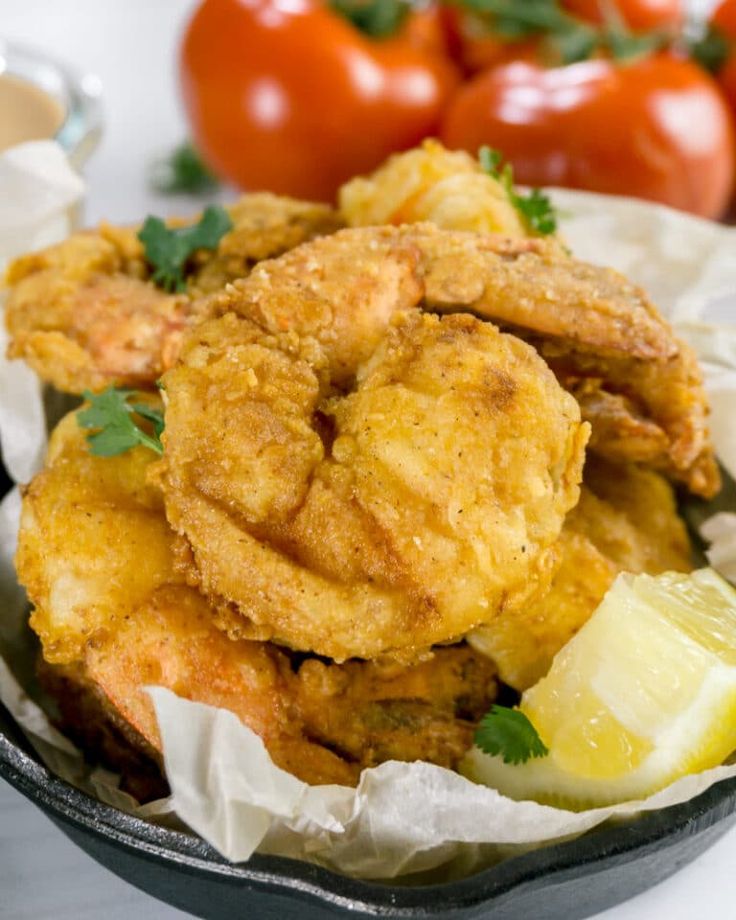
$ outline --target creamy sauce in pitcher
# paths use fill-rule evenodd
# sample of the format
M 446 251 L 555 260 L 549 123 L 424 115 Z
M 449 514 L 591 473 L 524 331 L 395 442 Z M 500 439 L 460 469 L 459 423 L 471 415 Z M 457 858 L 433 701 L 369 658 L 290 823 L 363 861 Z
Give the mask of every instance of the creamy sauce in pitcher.
M 47 139 L 53 137 L 60 127 L 64 118 L 62 106 L 54 99 L 42 90 L 31 83 L 11 75 L 0 75 L 0 152 L 16 144 L 32 140 Z

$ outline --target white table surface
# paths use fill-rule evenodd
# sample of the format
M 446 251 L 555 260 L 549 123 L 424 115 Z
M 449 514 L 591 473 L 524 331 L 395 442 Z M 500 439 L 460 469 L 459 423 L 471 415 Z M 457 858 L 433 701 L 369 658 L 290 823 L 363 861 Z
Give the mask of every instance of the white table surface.
M 178 36 L 193 0 L 0 0 L 0 36 L 34 44 L 101 76 L 107 115 L 104 139 L 86 171 L 89 185 L 87 216 L 89 220 L 138 221 L 145 213 L 185 212 L 194 209 L 190 202 L 156 198 L 146 189 L 145 172 L 149 162 L 185 137 L 186 131 L 176 96 L 175 53 Z M 74 846 L 36 808 L 0 780 L 0 917 L 4 920 L 112 920 L 164 920 L 188 916 L 149 897 L 110 874 Z M 736 833 L 731 832 L 711 850 L 666 882 L 628 902 L 599 915 L 597 920 L 684 920 L 735 917 L 736 911 Z

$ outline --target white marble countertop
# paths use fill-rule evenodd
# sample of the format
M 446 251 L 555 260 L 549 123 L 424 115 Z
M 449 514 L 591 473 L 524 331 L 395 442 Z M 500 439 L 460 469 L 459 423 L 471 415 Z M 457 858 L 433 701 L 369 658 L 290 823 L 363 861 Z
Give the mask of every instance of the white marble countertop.
M 150 211 L 160 213 L 193 209 L 190 203 L 156 199 L 146 190 L 145 169 L 153 157 L 168 150 L 185 136 L 185 126 L 177 104 L 173 49 L 193 0 L 0 0 L 0 36 L 33 44 L 99 75 L 103 81 L 106 112 L 105 136 L 87 171 L 89 187 L 87 217 L 91 222 L 103 217 L 116 221 L 133 221 Z M 0 780 L 0 916 L 5 920 L 124 920 L 166 920 L 187 915 L 158 902 L 121 881 L 77 849 L 38 810 Z M 596 920 L 684 920 L 734 917 L 736 913 L 736 832 L 731 832 L 705 855 L 656 888 L 599 916 Z

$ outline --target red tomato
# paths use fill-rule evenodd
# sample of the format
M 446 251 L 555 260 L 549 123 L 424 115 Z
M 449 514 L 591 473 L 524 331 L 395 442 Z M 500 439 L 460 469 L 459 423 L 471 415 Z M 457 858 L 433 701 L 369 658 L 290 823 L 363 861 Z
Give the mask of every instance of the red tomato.
M 735 116 L 736 116 L 736 50 L 732 50 L 730 56 L 718 75 L 718 80 L 721 86 Z
M 452 64 L 432 46 L 438 33 L 410 17 L 398 36 L 373 41 L 317 0 L 204 0 L 187 27 L 181 51 L 180 68 L 183 95 L 196 146 L 215 171 L 244 188 L 329 200 L 342 182 L 359 173 L 371 170 L 393 151 L 409 148 L 436 131 L 442 110 L 459 79 Z
M 711 24 L 717 27 L 722 34 L 729 40 L 730 51 L 725 63 L 716 75 L 729 101 L 732 111 L 736 116 L 736 0 L 725 0 L 716 9 L 711 20 Z
M 452 55 L 451 38 L 448 32 L 446 21 L 447 7 L 440 5 L 434 5 L 412 11 L 405 19 L 396 37 L 400 41 L 406 41 L 415 48 L 436 54 L 443 57 Z
M 619 15 L 626 26 L 633 31 L 643 31 L 664 30 L 670 32 L 675 31 L 684 23 L 684 12 L 682 0 L 614 0 L 562 0 L 562 6 L 570 13 L 586 21 L 599 24 L 605 21 L 607 7 Z
M 447 111 L 440 134 L 448 146 L 474 152 L 485 143 L 501 150 L 513 165 L 518 182 L 531 185 L 557 185 L 646 198 L 709 217 L 719 217 L 726 208 L 733 182 L 736 158 L 733 130 L 727 108 L 712 79 L 689 61 L 663 53 L 623 66 L 604 58 L 551 69 L 524 62 L 508 64 L 478 76 L 459 90 Z
M 727 36 L 736 42 L 736 0 L 723 0 L 716 8 L 712 15 L 711 23 L 715 25 Z

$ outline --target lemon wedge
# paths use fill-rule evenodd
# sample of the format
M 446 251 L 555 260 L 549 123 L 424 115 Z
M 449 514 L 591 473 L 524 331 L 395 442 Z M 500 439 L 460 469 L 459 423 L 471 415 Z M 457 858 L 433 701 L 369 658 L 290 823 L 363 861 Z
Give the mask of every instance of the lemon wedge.
M 575 810 L 644 798 L 684 775 L 719 765 L 736 749 L 736 591 L 709 568 L 691 574 L 667 573 L 656 577 L 620 575 L 586 626 L 556 655 L 548 675 L 523 694 L 520 706 L 549 750 L 548 756 L 513 765 L 473 747 L 461 766 L 465 775 L 514 799 L 530 799 Z

